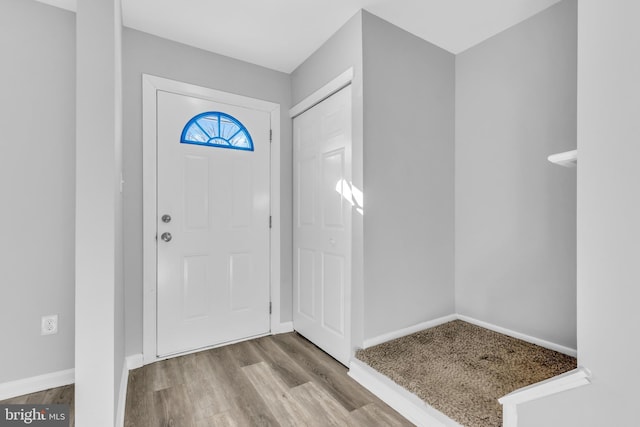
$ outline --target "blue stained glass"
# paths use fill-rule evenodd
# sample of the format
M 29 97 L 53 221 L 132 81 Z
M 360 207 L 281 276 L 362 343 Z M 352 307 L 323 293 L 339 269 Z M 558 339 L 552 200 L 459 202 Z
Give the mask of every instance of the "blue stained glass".
M 239 126 L 232 122 L 221 118 L 220 123 L 220 136 L 225 139 L 228 140 L 238 132 L 242 129 Z
M 196 115 L 185 126 L 181 135 L 181 143 L 251 151 L 255 151 L 252 139 L 246 127 L 236 119 L 228 114 L 220 112 L 207 112 Z
M 206 143 L 210 138 L 200 127 L 196 126 L 192 126 L 187 130 L 186 139 L 193 141 L 204 142 Z
M 221 138 L 213 138 L 207 143 L 210 144 L 211 144 L 219 146 L 227 147 L 231 144 L 225 140 Z
M 244 134 L 240 134 L 236 136 L 231 140 L 230 139 L 230 144 L 235 147 L 248 147 L 248 141 Z
M 202 117 L 197 120 L 198 125 L 208 134 L 209 138 L 213 138 L 218 136 L 218 117 Z

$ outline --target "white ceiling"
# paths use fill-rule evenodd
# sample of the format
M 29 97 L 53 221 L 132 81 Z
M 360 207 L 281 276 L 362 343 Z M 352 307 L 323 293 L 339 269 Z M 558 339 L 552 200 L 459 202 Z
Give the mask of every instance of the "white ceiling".
M 561 0 L 179 0 L 122 0 L 123 22 L 126 26 L 186 44 L 284 72 L 291 72 L 351 17 L 362 8 L 426 40 L 455 54 L 460 52 L 530 17 Z M 76 0 L 38 0 L 39 1 L 75 11 Z

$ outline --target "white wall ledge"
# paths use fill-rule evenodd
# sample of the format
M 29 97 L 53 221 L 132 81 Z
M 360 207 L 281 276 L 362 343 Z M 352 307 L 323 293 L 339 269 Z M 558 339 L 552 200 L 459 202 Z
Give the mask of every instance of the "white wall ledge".
M 540 398 L 585 385 L 590 384 L 590 373 L 585 367 L 578 367 L 578 368 L 560 375 L 529 386 L 524 387 L 506 395 L 499 399 L 499 402 L 504 405 L 509 404 L 519 404 Z
M 503 427 L 517 427 L 517 410 L 516 405 L 545 397 L 582 386 L 590 384 L 590 380 L 591 374 L 589 370 L 583 367 L 578 368 L 555 377 L 517 390 L 504 396 L 498 400 L 503 406 Z
M 362 362 L 353 358 L 350 362 L 348 375 L 365 388 L 371 392 L 407 419 L 418 427 L 463 427 L 463 426 L 426 403 L 421 398 L 402 387 L 389 378 Z

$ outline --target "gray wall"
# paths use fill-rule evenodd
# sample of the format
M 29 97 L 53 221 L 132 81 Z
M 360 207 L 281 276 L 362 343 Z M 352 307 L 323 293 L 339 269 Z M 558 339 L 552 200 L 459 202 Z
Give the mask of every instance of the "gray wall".
M 364 183 L 365 205 L 364 223 L 365 339 L 453 313 L 454 308 L 454 77 L 455 56 L 369 13 L 363 12 L 364 109 Z
M 522 427 L 586 427 L 638 425 L 638 386 L 640 375 L 636 367 L 640 353 L 640 344 L 637 339 L 640 314 L 637 305 L 640 298 L 640 271 L 638 264 L 640 233 L 640 201 L 639 194 L 640 122 L 637 115 L 640 110 L 640 57 L 637 49 L 640 32 L 636 17 L 640 16 L 640 3 L 623 0 L 580 0 L 578 19 L 578 149 L 579 153 L 577 223 L 578 251 L 578 323 L 579 363 L 592 371 L 592 385 L 519 406 L 518 418 Z
M 352 18 L 318 50 L 292 73 L 292 90 L 294 105 L 350 67 L 354 67 L 353 96 L 353 183 L 364 190 L 364 217 L 354 213 L 353 222 L 352 327 L 353 343 L 357 348 L 366 339 L 453 312 L 453 220 L 454 56 L 364 11 Z M 390 140 L 403 138 L 420 141 L 406 143 L 401 149 L 389 150 Z M 402 121 L 402 126 L 393 125 Z
M 291 319 L 291 308 L 292 242 L 292 177 L 291 122 L 287 113 L 290 107 L 290 79 L 289 75 L 190 47 L 131 29 L 125 28 L 123 35 L 124 140 L 125 214 L 125 290 L 126 348 L 127 354 L 142 353 L 142 131 L 142 102 L 141 75 L 145 73 L 278 103 L 281 107 L 281 241 L 281 281 L 281 318 L 283 322 Z
M 354 83 L 358 83 L 362 72 L 362 13 L 358 12 L 351 18 L 317 50 L 291 73 L 292 105 L 295 105 L 349 68 L 354 67 Z M 355 92 L 359 92 L 361 97 L 362 88 L 353 88 Z
M 352 96 L 352 184 L 358 188 L 363 189 L 363 90 L 362 67 L 362 12 L 358 12 L 350 19 L 316 51 L 297 68 L 291 75 L 293 106 L 348 69 L 353 67 Z M 351 320 L 351 339 L 354 348 L 362 347 L 364 325 L 363 252 L 363 217 L 354 211 L 352 218 L 352 270 L 351 297 L 352 301 Z
M 576 148 L 576 93 L 577 35 L 576 0 L 566 0 L 458 55 L 456 59 L 456 215 L 456 308 L 458 313 L 569 347 L 576 348 L 576 171 L 548 163 L 547 155 Z
M 75 17 L 72 13 L 31 1 L 19 0 L 3 0 L 0 4 L 0 57 L 4 58 L 0 72 L 0 127 L 4 135 L 0 147 L 0 193 L 3 197 L 0 218 L 3 225 L 3 242 L 0 248 L 0 276 L 2 292 L 0 299 L 0 334 L 3 343 L 0 358 L 0 383 L 67 369 L 74 368 L 74 285 L 75 81 Z M 44 315 L 57 313 L 59 317 L 59 334 L 48 336 L 40 336 L 40 317 Z

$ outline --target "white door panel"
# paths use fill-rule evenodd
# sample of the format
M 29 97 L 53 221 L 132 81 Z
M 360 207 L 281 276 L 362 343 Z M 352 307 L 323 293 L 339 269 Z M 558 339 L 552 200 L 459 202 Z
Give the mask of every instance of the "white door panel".
M 158 239 L 157 262 L 157 354 L 163 356 L 245 338 L 269 332 L 269 202 L 269 139 L 270 117 L 267 113 L 166 92 L 159 91 L 157 101 L 157 171 L 157 227 Z M 248 130 L 253 140 L 254 151 L 247 151 L 180 143 L 181 133 L 186 123 L 195 115 L 210 111 L 224 112 L 238 119 Z M 173 238 L 167 242 L 162 240 L 163 233 L 170 233 Z M 171 222 L 162 221 L 162 215 L 171 215 Z
M 343 185 L 351 182 L 351 87 L 348 86 L 294 119 L 294 324 L 294 328 L 299 332 L 342 363 L 347 365 L 351 354 L 350 335 L 351 226 L 352 204 L 344 195 Z

